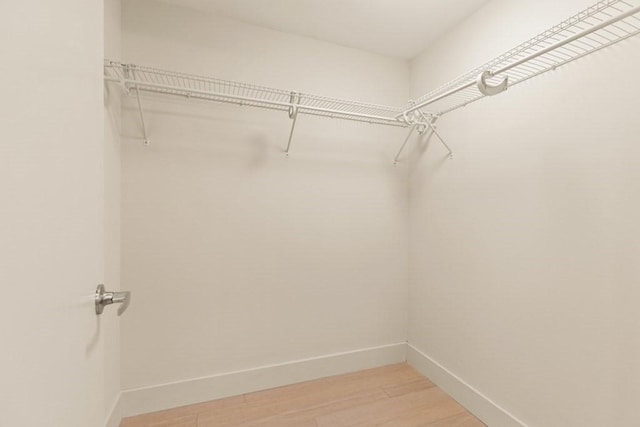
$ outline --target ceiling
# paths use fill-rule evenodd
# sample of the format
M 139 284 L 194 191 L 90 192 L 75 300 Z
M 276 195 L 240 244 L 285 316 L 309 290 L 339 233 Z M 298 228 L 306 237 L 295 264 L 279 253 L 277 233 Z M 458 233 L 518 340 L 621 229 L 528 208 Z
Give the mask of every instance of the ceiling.
M 342 45 L 385 55 L 407 59 L 413 58 L 449 29 L 462 21 L 489 0 L 163 0 L 164 2 L 184 6 L 203 11 L 218 13 L 242 21 L 276 30 L 310 37 Z

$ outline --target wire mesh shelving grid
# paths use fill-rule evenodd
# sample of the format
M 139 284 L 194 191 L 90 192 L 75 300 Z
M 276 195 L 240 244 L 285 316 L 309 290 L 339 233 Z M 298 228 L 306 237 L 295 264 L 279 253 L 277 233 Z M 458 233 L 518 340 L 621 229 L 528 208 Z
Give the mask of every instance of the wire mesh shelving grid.
M 436 115 L 442 115 L 469 104 L 485 97 L 476 84 L 479 75 L 488 70 L 493 72 L 487 83 L 496 85 L 508 77 L 509 87 L 513 86 L 619 42 L 640 33 L 640 0 L 603 0 L 581 12 L 475 69 L 443 85 L 421 97 L 405 107 L 405 112 L 422 109 Z
M 489 96 L 496 95 L 506 89 L 634 36 L 640 34 L 640 0 L 601 0 L 592 6 L 475 69 L 400 107 L 393 107 L 326 97 L 195 75 L 105 60 L 105 80 L 120 84 L 126 92 L 136 95 L 145 144 L 149 143 L 140 93 L 149 92 L 271 109 L 287 112 L 292 122 L 286 153 L 289 153 L 297 117 L 301 114 L 320 116 L 388 126 L 412 128 L 396 157 L 396 162 L 415 129 L 422 134 L 428 129 L 451 151 L 435 128 L 434 123 L 437 117 Z
M 395 117 L 402 114 L 401 108 L 337 99 L 237 82 L 128 64 L 105 60 L 105 75 L 108 80 L 118 82 L 128 91 L 153 92 L 190 98 L 214 101 L 286 111 L 291 114 L 294 108 L 301 114 L 313 115 L 383 125 L 403 127 L 409 126 L 403 120 Z

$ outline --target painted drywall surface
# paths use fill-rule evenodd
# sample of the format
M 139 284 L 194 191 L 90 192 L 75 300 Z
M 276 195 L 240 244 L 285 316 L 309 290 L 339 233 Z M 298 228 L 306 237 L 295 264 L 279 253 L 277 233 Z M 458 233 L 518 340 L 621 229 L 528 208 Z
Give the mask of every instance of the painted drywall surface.
M 105 193 L 104 209 L 105 247 L 105 285 L 108 290 L 120 290 L 120 202 L 121 198 L 120 189 L 121 176 L 120 163 L 121 89 L 105 83 L 104 119 Z M 108 417 L 114 408 L 118 399 L 120 390 L 120 320 L 115 314 L 115 310 L 111 309 L 103 316 L 105 337 L 105 410 Z M 120 0 L 104 0 L 104 55 L 115 60 L 120 59 L 121 47 L 121 9 Z
M 392 158 L 406 131 L 336 120 L 299 117 L 290 158 L 283 156 L 291 123 L 286 113 L 231 106 L 144 97 L 143 101 L 152 146 L 143 147 L 137 113 L 129 98 L 123 111 L 122 218 L 122 282 L 134 294 L 130 310 L 122 319 L 122 384 L 125 389 L 183 380 L 275 363 L 406 341 L 407 284 L 407 165 L 392 166 Z M 405 103 L 408 96 L 408 63 L 260 28 L 182 8 L 148 1 L 128 2 L 123 9 L 123 58 L 129 62 L 300 91 L 394 105 Z
M 104 423 L 103 397 L 104 338 L 100 319 L 95 314 L 93 297 L 97 284 L 103 281 L 103 166 L 102 73 L 103 19 L 101 2 L 70 0 L 55 2 L 43 0 L 26 2 L 3 2 L 0 18 L 0 68 L 1 114 L 0 137 L 0 279 L 3 299 L 0 311 L 0 426 L 44 426 L 99 427 Z
M 640 39 L 635 38 L 518 86 L 504 94 L 447 115 L 439 121 L 440 130 L 455 150 L 455 160 L 446 160 L 446 151 L 436 142 L 414 146 L 410 185 L 410 343 L 531 426 L 566 426 L 639 425 L 635 404 L 640 398 L 638 311 L 639 245 L 640 183 L 637 117 L 639 112 Z M 487 60 L 589 5 L 578 0 L 563 2 L 493 1 L 412 63 L 412 90 L 414 97 Z

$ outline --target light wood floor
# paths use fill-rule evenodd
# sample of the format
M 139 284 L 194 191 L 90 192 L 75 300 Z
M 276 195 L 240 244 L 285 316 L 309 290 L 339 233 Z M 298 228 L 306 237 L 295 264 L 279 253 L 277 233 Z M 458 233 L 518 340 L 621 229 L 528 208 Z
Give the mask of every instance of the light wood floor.
M 389 366 L 232 397 L 124 419 L 120 427 L 213 427 L 224 426 L 279 427 L 313 427 L 374 426 L 397 427 L 421 426 L 438 427 L 483 427 L 484 425 L 427 379 L 405 364 Z

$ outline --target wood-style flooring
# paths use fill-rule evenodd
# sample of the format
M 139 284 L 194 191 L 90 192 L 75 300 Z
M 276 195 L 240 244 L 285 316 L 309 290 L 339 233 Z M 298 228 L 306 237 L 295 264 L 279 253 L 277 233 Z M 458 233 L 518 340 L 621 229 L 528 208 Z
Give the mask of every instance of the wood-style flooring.
M 416 427 L 420 426 L 437 427 L 484 427 L 482 423 L 427 379 L 406 364 L 399 364 L 321 379 L 213 401 L 127 418 L 122 421 L 121 427 L 225 427 L 240 426 L 263 427 L 340 427 L 353 426 Z

